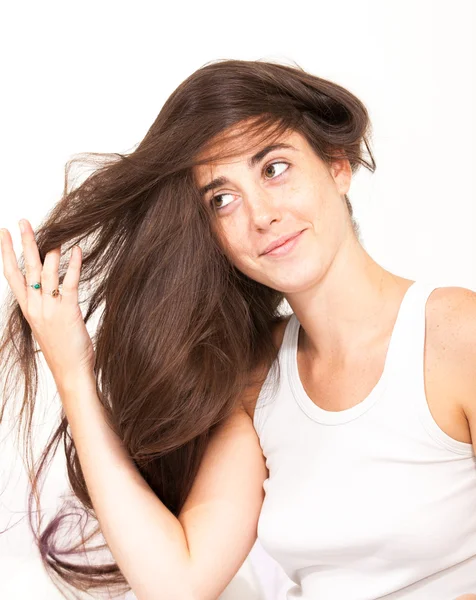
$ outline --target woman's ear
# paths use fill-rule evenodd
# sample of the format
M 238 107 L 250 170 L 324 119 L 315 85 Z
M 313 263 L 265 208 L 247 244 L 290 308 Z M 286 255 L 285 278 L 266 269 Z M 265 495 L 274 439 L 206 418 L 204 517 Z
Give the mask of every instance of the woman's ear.
M 352 176 L 352 172 L 349 160 L 344 157 L 334 159 L 331 164 L 330 171 L 334 179 L 338 191 L 341 196 L 347 194 L 350 188 Z

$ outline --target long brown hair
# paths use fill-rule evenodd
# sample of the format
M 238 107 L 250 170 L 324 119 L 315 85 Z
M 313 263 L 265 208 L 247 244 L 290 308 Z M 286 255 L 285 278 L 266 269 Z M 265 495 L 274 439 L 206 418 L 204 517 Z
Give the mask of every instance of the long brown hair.
M 98 393 L 112 425 L 148 484 L 173 514 L 178 516 L 192 485 L 211 433 L 232 411 L 247 387 L 253 384 L 250 375 L 261 364 L 265 373 L 277 356 L 271 331 L 279 320 L 283 294 L 247 277 L 234 267 L 218 238 L 214 210 L 201 200 L 193 173 L 193 167 L 248 151 L 251 140 L 254 147 L 294 130 L 304 135 L 319 158 L 329 165 L 334 157 L 345 155 L 354 173 L 362 165 L 373 172 L 376 166 L 368 143 L 371 133 L 368 112 L 360 99 L 339 85 L 306 72 L 300 67 L 262 61 L 218 60 L 205 65 L 183 81 L 167 100 L 140 144 L 130 153 L 78 155 L 66 164 L 63 196 L 34 232 L 42 263 L 47 252 L 62 245 L 62 258 L 76 243 L 82 246 L 83 257 L 79 293 L 85 323 L 95 314 L 99 317 L 93 338 Z M 81 516 L 96 519 L 64 411 L 36 466 L 31 451 L 32 421 L 38 385 L 38 353 L 30 327 L 10 289 L 3 307 L 6 322 L 0 342 L 0 379 L 3 383 L 0 420 L 19 389 L 24 402 L 14 413 L 23 438 L 31 488 L 28 517 L 45 568 L 53 580 L 80 590 L 105 589 L 118 593 L 131 589 L 115 563 L 96 564 L 68 561 L 68 557 L 107 549 L 105 544 L 87 549 L 86 542 L 100 533 L 98 523 L 87 536 L 81 526 L 81 541 L 68 549 L 57 546 L 60 523 L 67 517 L 66 506 L 43 528 L 38 517 L 36 533 L 32 524 L 32 499 L 39 505 L 38 486 L 41 474 L 62 440 L 66 456 L 68 477 Z M 239 123 L 246 125 L 228 154 L 212 152 L 217 139 L 230 141 L 229 129 Z M 69 185 L 71 166 L 83 163 L 94 166 L 93 172 L 75 187 Z M 59 271 L 61 284 L 68 264 L 61 262 Z M 345 196 L 351 218 L 352 206 Z M 363 157 L 364 144 L 370 159 Z

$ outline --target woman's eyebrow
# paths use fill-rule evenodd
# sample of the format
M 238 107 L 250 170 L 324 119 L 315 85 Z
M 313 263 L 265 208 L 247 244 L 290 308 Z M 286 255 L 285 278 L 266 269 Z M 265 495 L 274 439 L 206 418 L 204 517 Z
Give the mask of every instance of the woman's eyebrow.
M 251 157 L 248 161 L 248 165 L 251 170 L 254 166 L 258 163 L 269 153 L 274 150 L 283 148 L 285 149 L 298 150 L 294 146 L 284 143 L 276 143 L 265 147 Z M 199 189 L 200 196 L 203 196 L 209 191 L 230 182 L 226 177 L 222 176 L 212 180 L 212 181 Z

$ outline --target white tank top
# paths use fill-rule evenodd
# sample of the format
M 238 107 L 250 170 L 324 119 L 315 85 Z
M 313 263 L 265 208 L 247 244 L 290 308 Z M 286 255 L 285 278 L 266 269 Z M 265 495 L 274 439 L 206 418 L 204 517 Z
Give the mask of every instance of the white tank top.
M 342 411 L 327 411 L 314 404 L 305 391 L 299 377 L 296 359 L 299 323 L 294 312 L 287 324 L 281 347 L 261 389 L 254 414 L 254 422 L 269 472 L 264 484 L 265 496 L 258 524 L 258 539 L 265 551 L 278 562 L 294 584 L 287 592 L 286 599 L 325 600 L 452 600 L 465 592 L 476 592 L 476 461 L 471 444 L 457 441 L 441 430 L 432 417 L 425 397 L 423 368 L 426 302 L 433 289 L 443 286 L 417 281 L 409 287 L 400 306 L 388 349 L 383 374 L 368 396 L 359 404 Z M 280 384 L 272 394 L 277 361 L 281 367 Z

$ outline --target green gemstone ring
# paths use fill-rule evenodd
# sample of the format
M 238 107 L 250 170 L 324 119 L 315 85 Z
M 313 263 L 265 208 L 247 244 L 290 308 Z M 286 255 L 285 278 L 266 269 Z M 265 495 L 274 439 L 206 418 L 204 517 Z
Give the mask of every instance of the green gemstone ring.
M 49 292 L 45 292 L 43 293 L 47 293 L 55 297 L 59 296 L 60 294 L 59 288 L 57 288 Z M 39 289 L 42 287 L 41 284 L 42 283 L 37 282 L 33 284 L 29 284 L 29 286 L 35 289 Z

